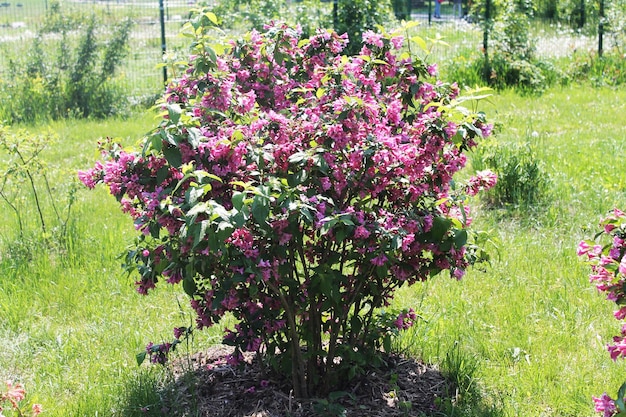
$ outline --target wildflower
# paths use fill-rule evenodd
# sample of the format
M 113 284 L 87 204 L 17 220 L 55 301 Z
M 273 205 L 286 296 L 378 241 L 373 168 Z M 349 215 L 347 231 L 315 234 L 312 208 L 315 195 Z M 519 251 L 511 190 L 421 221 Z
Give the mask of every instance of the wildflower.
M 43 408 L 41 404 L 33 404 L 31 409 L 32 409 L 33 416 L 37 416 L 43 412 Z
M 613 400 L 606 394 L 608 393 L 603 393 L 601 397 L 598 398 L 593 396 L 593 400 L 595 404 L 595 412 L 603 412 L 603 417 L 609 417 L 613 416 L 616 410 L 615 404 Z
M 371 260 L 371 263 L 376 266 L 382 266 L 385 264 L 388 259 L 382 252 L 381 254 Z
M 472 196 L 476 195 L 480 191 L 487 190 L 495 186 L 497 182 L 497 174 L 489 170 L 485 170 L 483 171 L 478 171 L 475 176 L 471 177 L 467 184 L 466 189 L 467 194 Z
M 361 226 L 357 226 L 354 233 L 354 237 L 358 239 L 366 239 L 370 236 L 370 232 L 363 226 L 359 225 Z

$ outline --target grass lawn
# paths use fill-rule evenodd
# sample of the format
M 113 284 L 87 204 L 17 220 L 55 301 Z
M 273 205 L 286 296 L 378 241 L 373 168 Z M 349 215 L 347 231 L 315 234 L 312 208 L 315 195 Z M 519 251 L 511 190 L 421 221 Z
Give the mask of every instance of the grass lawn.
M 456 415 L 539 416 L 593 416 L 591 397 L 607 390 L 613 395 L 626 376 L 624 363 L 613 363 L 604 347 L 619 330 L 619 323 L 612 318 L 612 306 L 588 283 L 587 270 L 576 258 L 575 249 L 580 239 L 594 235 L 599 217 L 615 206 L 626 207 L 626 171 L 620 168 L 626 140 L 623 115 L 626 111 L 626 91 L 579 86 L 550 90 L 539 98 L 521 97 L 513 93 L 499 93 L 480 105 L 495 124 L 499 143 L 529 143 L 552 182 L 548 203 L 534 210 L 491 210 L 474 201 L 475 228 L 490 231 L 499 248 L 492 251 L 493 263 L 486 271 L 471 270 L 460 283 L 442 276 L 399 293 L 397 303 L 418 309 L 425 319 L 398 343 L 410 353 L 436 363 L 474 385 L 457 394 L 470 397 L 472 410 L 458 410 Z M 148 407 L 158 415 L 158 395 L 152 387 L 168 375 L 164 370 L 136 366 L 135 355 L 150 341 L 171 340 L 171 328 L 192 322 L 182 290 L 176 287 L 162 287 L 146 298 L 135 293 L 132 277 L 123 274 L 118 256 L 134 237 L 133 223 L 120 212 L 114 199 L 103 189 L 78 191 L 67 242 L 61 249 L 44 246 L 29 197 L 19 206 L 27 220 L 27 232 L 21 240 L 17 237 L 15 215 L 4 206 L 0 228 L 0 372 L 0 378 L 23 381 L 31 400 L 42 403 L 48 416 L 146 416 L 141 407 Z M 156 123 L 153 115 L 145 112 L 124 120 L 58 122 L 46 127 L 29 127 L 33 133 L 51 128 L 59 137 L 44 153 L 56 185 L 67 183 L 78 169 L 90 167 L 96 159 L 95 142 L 105 136 L 120 137 L 125 146 L 131 146 Z M 188 350 L 195 351 L 219 341 L 219 329 L 199 333 Z

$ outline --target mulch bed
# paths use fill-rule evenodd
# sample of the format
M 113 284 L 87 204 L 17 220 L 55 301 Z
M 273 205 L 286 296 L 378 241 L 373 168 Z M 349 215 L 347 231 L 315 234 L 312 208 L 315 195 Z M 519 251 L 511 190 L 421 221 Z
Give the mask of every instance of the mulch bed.
M 180 416 L 186 415 L 220 417 L 296 417 L 333 416 L 385 417 L 429 415 L 436 410 L 436 399 L 447 396 L 448 385 L 441 373 L 434 368 L 420 361 L 398 355 L 389 355 L 386 359 L 388 366 L 384 369 L 374 369 L 356 380 L 332 401 L 324 400 L 297 400 L 289 390 L 289 381 L 265 373 L 252 354 L 246 355 L 244 367 L 232 367 L 224 363 L 224 357 L 233 351 L 225 346 L 215 346 L 206 351 L 173 363 L 174 382 L 164 389 L 167 406 L 163 411 L 165 415 Z

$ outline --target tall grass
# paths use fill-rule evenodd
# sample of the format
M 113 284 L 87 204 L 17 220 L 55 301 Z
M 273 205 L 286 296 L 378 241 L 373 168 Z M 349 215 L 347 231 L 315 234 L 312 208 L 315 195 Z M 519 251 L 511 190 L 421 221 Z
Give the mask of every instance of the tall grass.
M 423 325 L 427 335 L 418 332 L 404 341 L 417 354 L 445 364 L 445 355 L 456 343 L 465 356 L 478 361 L 475 377 L 486 394 L 483 400 L 493 401 L 506 416 L 583 416 L 592 414 L 591 396 L 615 389 L 623 382 L 626 368 L 623 363 L 612 363 L 604 347 L 619 330 L 619 324 L 613 319 L 611 307 L 589 283 L 586 269 L 576 260 L 575 247 L 580 239 L 594 234 L 599 217 L 614 206 L 626 205 L 626 172 L 620 168 L 626 130 L 618 115 L 625 110 L 626 92 L 606 89 L 590 91 L 586 88 L 555 89 L 540 98 L 530 99 L 506 93 L 496 96 L 485 109 L 499 124 L 497 142 L 516 143 L 530 137 L 553 182 L 554 189 L 551 204 L 536 210 L 489 210 L 479 206 L 474 214 L 476 228 L 490 230 L 499 247 L 491 266 L 484 272 L 473 270 L 459 283 L 440 276 L 423 287 L 422 311 L 429 322 Z M 410 302 L 413 292 L 408 290 L 405 301 Z

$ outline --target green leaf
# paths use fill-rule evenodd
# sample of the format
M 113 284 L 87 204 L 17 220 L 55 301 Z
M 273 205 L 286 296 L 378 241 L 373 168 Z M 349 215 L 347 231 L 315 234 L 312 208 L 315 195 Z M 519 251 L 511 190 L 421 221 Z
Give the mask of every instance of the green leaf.
M 203 220 L 200 224 L 200 226 L 196 228 L 196 230 L 194 234 L 194 241 L 193 246 L 194 248 L 203 240 L 206 235 L 207 231 L 207 228 L 209 224 L 209 221 L 205 220 Z
M 391 335 L 387 334 L 383 337 L 383 347 L 386 353 L 387 351 L 387 353 L 391 352 L 392 345 L 391 344 Z
M 198 147 L 203 136 L 200 130 L 200 129 L 192 127 L 193 128 L 188 128 L 188 135 L 189 133 L 188 141 L 189 143 L 194 149 Z
M 443 238 L 450 228 L 452 224 L 451 220 L 445 217 L 438 216 L 433 219 L 433 224 L 430 233 L 432 237 L 434 242 L 440 242 Z
M 208 11 L 205 14 L 205 15 L 209 20 L 212 23 L 217 26 L 218 24 L 218 19 L 216 15 L 212 12 Z
M 178 168 L 182 165 L 182 155 L 180 151 L 177 147 L 167 147 L 163 149 L 163 154 L 165 158 L 170 165 L 170 166 Z
M 244 205 L 245 193 L 237 191 L 234 191 L 232 197 L 232 202 L 233 206 L 235 209 L 240 211 Z
M 410 38 L 411 41 L 416 43 L 423 51 L 428 52 L 428 46 L 426 42 L 422 37 L 418 36 L 413 36 L 415 37 Z
M 305 170 L 301 170 L 301 171 L 291 174 L 289 174 L 287 178 L 288 184 L 291 187 L 295 187 L 305 182 L 307 178 L 307 171 Z
M 322 219 L 323 224 L 320 230 L 321 234 L 324 235 L 326 234 L 334 227 L 338 220 L 337 218 L 330 218 L 326 217 L 328 218 Z
M 182 113 L 182 111 L 181 106 L 175 103 L 170 103 L 172 104 L 168 104 L 166 108 L 167 108 L 169 119 L 171 123 L 175 124 L 175 125 L 179 123 Z
M 288 162 L 291 164 L 297 164 L 308 159 L 308 156 L 306 152 L 304 152 L 300 151 L 293 154 L 289 157 Z
M 339 243 L 343 242 L 345 239 L 347 235 L 347 231 L 343 228 L 335 230 L 335 240 Z
M 260 195 L 254 197 L 251 209 L 252 210 L 252 214 L 254 218 L 258 224 L 265 224 L 270 212 L 269 201 L 267 197 Z
M 310 225 L 313 224 L 314 220 L 313 216 L 309 207 L 305 206 L 301 206 L 300 208 L 300 212 L 303 218 L 305 219 L 306 223 Z
M 197 286 L 193 277 L 194 276 L 188 275 L 183 280 L 182 285 L 183 283 L 183 288 L 186 294 L 192 297 L 196 294 Z
M 467 242 L 468 236 L 468 234 L 466 230 L 456 230 L 454 233 L 454 237 L 453 242 L 454 240 L 454 246 L 458 249 L 459 249 L 464 246 Z
M 351 319 L 350 322 L 351 328 L 350 330 L 351 334 L 360 334 L 362 327 L 362 321 L 358 315 L 359 314 L 354 314 Z
M 158 185 L 159 184 L 163 183 L 168 176 L 169 174 L 169 170 L 167 167 L 163 166 L 157 172 L 156 178 L 157 180 Z
M 377 266 L 375 270 L 376 274 L 376 276 L 380 278 L 384 278 L 387 277 L 388 271 L 388 267 L 385 265 L 381 265 L 383 266 Z
M 207 46 L 205 50 L 207 54 L 209 57 L 209 61 L 212 65 L 210 66 L 213 66 L 217 61 L 217 55 L 213 48 Z
M 136 355 L 136 358 L 138 366 L 140 366 L 145 360 L 148 352 L 144 351 L 142 352 L 141 352 Z

